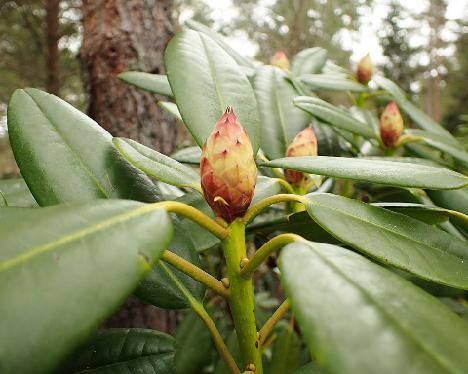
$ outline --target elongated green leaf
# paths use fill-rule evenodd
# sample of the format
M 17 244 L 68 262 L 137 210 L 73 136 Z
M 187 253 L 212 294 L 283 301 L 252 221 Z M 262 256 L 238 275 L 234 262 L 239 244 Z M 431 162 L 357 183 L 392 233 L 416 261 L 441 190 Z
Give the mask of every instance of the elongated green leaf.
M 312 74 L 319 73 L 322 69 L 327 61 L 327 51 L 324 49 L 319 47 L 315 47 L 302 50 L 302 51 L 295 55 L 292 61 L 292 72 L 297 76 L 304 74 Z
M 339 129 L 345 130 L 365 137 L 371 139 L 376 139 L 377 136 L 372 128 L 366 124 L 357 120 L 344 110 L 336 107 L 318 98 L 307 96 L 299 96 L 294 99 L 294 105 L 309 113 L 327 123 Z
M 468 289 L 468 247 L 467 243 L 434 227 L 404 215 L 381 208 L 343 197 L 329 194 L 308 195 L 307 211 L 317 223 L 341 241 L 385 264 L 389 264 L 407 271 L 424 279 L 462 289 Z
M 122 198 L 151 202 L 159 200 L 157 188 L 146 176 L 123 159 L 112 145 L 112 136 L 91 119 L 64 101 L 57 97 L 35 89 L 15 90 L 8 107 L 8 123 L 11 145 L 22 175 L 40 206 L 52 205 L 62 202 L 80 202 L 98 198 Z
M 261 166 L 270 167 L 275 167 L 291 169 L 309 173 L 364 181 L 394 186 L 411 187 L 434 189 L 455 189 L 465 187 L 468 183 L 468 178 L 460 174 L 448 169 L 405 163 L 386 161 L 369 160 L 360 158 L 328 157 L 323 156 L 315 157 L 292 157 L 269 161 L 261 164 Z
M 299 78 L 304 84 L 313 90 L 338 91 L 363 92 L 367 91 L 367 88 L 361 84 L 344 76 L 339 75 L 335 74 L 302 74 Z
M 94 201 L 86 204 L 43 208 L 1 208 L 0 213 L 0 236 L 2 240 L 0 255 L 0 357 L 2 371 L 8 373 L 35 373 L 50 372 L 58 362 L 85 339 L 110 314 L 120 305 L 155 262 L 166 247 L 172 234 L 171 223 L 166 213 L 153 205 L 121 200 L 115 201 Z
M 439 124 L 437 123 L 430 117 L 415 106 L 407 99 L 405 94 L 395 83 L 388 79 L 378 75 L 373 75 L 372 79 L 382 88 L 391 94 L 401 109 L 421 128 L 434 133 L 452 137 L 452 135 Z
M 4 207 L 8 206 L 8 204 L 4 195 L 0 190 L 0 207 Z
M 433 205 L 429 205 L 409 203 L 374 203 L 374 205 L 407 215 L 420 220 L 429 224 L 437 224 L 446 221 L 450 218 L 468 230 L 468 216 L 460 212 L 439 207 Z
M 225 110 L 227 106 L 231 105 L 240 121 L 248 133 L 255 152 L 257 151 L 259 143 L 259 127 L 258 112 L 253 89 L 248 80 L 232 57 L 207 35 L 191 30 L 187 30 L 176 35 L 171 41 L 166 49 L 165 60 L 168 78 L 176 99 L 177 106 L 187 127 L 192 134 L 198 145 L 202 146 L 206 139 Z
M 318 149 L 318 154 L 322 156 L 337 156 L 341 154 L 344 148 L 341 143 L 339 137 L 332 127 L 316 119 L 312 127 L 315 133 L 317 139 Z
M 212 342 L 210 334 L 205 325 L 197 315 L 193 312 L 189 312 L 177 329 L 176 336 L 176 349 L 175 364 L 177 373 L 184 374 L 198 374 L 203 372 L 203 367 L 210 363 L 214 348 Z
M 124 82 L 142 89 L 150 92 L 170 97 L 174 97 L 166 75 L 146 73 L 147 72 L 129 71 L 126 72 L 120 73 L 117 77 Z
M 290 373 L 297 368 L 298 368 L 301 362 L 301 344 L 300 340 L 292 326 L 285 326 L 276 334 L 278 334 L 272 345 L 272 358 L 269 367 L 268 373 L 273 374 L 279 374 Z
M 464 373 L 468 365 L 468 325 L 435 298 L 400 277 L 357 254 L 333 245 L 310 243 L 294 243 L 285 247 L 281 255 L 280 264 L 282 280 L 304 338 L 317 362 L 328 373 L 358 373 L 367 374 L 422 373 Z
M 458 190 L 450 191 L 429 191 L 427 192 L 432 201 L 437 205 L 444 208 L 452 210 L 456 210 L 465 214 L 468 215 L 468 188 Z
M 435 134 L 427 131 L 421 130 L 408 130 L 405 132 L 413 135 L 422 137 L 424 143 L 432 147 L 450 155 L 456 159 L 459 162 L 466 167 L 468 167 L 468 152 L 464 151 L 459 143 L 452 137 L 445 136 L 441 134 Z
M 180 162 L 183 163 L 194 165 L 199 165 L 201 156 L 201 150 L 199 147 L 195 146 L 194 147 L 190 147 L 184 148 L 172 154 L 171 157 L 175 160 Z
M 152 330 L 135 328 L 133 329 L 111 329 L 100 331 L 93 336 L 89 341 L 69 358 L 67 362 L 58 372 L 63 373 L 73 373 L 84 372 L 88 373 L 131 374 L 143 373 L 154 374 L 174 374 L 174 337 L 161 332 Z
M 38 206 L 34 198 L 30 192 L 25 182 L 22 178 L 16 178 L 12 179 L 0 180 L 0 190 L 9 206 L 24 207 L 31 207 Z
M 113 143 L 126 160 L 133 165 L 144 172 L 151 177 L 169 184 L 180 187 L 189 187 L 200 190 L 200 179 L 199 175 L 195 170 L 176 161 L 171 158 L 130 139 L 122 138 L 114 138 Z
M 256 67 L 251 60 L 241 55 L 226 42 L 222 35 L 213 31 L 212 29 L 192 19 L 185 21 L 185 23 L 188 27 L 196 31 L 202 32 L 211 38 L 223 48 L 239 65 L 253 69 Z
M 178 109 L 176 104 L 171 102 L 160 101 L 158 104 L 163 109 L 174 117 L 179 121 L 183 123 L 183 120 Z
M 254 81 L 255 93 L 258 103 L 261 122 L 262 137 L 261 144 L 261 148 L 269 158 L 278 158 L 284 156 L 287 148 L 297 133 L 306 127 L 310 120 L 310 115 L 299 109 L 293 105 L 293 99 L 297 94 L 293 86 L 286 78 L 286 73 L 277 67 L 269 66 L 263 66 L 257 70 Z
M 185 297 L 176 286 L 172 280 L 158 263 L 138 286 L 135 292 L 136 296 L 148 303 L 161 308 L 170 309 L 184 309 L 190 306 Z M 210 235 L 197 226 L 192 232 L 186 229 L 186 220 L 181 220 L 174 216 L 174 236 L 168 247 L 174 253 L 195 265 L 201 267 L 200 260 L 195 247 L 194 243 L 200 235 Z M 183 285 L 190 291 L 195 298 L 202 300 L 205 292 L 205 287 L 201 284 L 168 264 L 166 264 Z M 196 224 L 190 221 L 192 225 Z
M 323 372 L 315 363 L 311 362 L 301 367 L 295 371 L 294 372 L 293 374 L 323 374 Z
M 413 164 L 417 164 L 429 166 L 434 167 L 438 167 L 438 168 L 442 167 L 441 165 L 433 161 L 422 158 L 416 157 L 409 157 L 389 156 L 368 156 L 364 157 L 359 158 L 364 159 L 378 161 L 387 161 L 404 163 Z

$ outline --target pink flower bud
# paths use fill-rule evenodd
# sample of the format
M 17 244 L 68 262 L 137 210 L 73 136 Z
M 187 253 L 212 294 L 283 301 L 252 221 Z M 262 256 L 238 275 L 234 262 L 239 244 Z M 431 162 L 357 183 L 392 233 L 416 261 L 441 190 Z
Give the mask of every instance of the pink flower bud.
M 308 127 L 297 134 L 287 149 L 286 153 L 286 157 L 311 156 L 317 156 L 318 151 L 317 140 L 315 134 L 312 128 Z M 286 169 L 285 168 L 284 173 L 287 181 L 294 185 L 299 186 L 307 182 L 308 178 L 307 174 L 298 171 Z
M 206 200 L 216 215 L 230 223 L 236 218 L 244 215 L 250 204 L 252 199 L 256 182 L 257 169 L 251 144 L 247 134 L 235 115 L 230 105 L 215 126 L 213 131 L 208 137 L 203 147 L 200 168 L 202 189 Z
M 380 122 L 380 133 L 381 139 L 384 145 L 388 147 L 392 147 L 396 145 L 404 129 L 403 119 L 398 108 L 398 107 L 394 101 L 391 101 L 385 108 L 381 115 Z
M 270 60 L 271 65 L 276 66 L 286 71 L 290 69 L 290 63 L 286 55 L 283 51 L 277 51 L 273 57 L 272 55 L 271 62 Z
M 369 54 L 368 54 L 362 58 L 358 64 L 357 69 L 357 78 L 359 82 L 363 84 L 367 84 L 370 79 L 371 79 L 373 70 L 373 66 Z

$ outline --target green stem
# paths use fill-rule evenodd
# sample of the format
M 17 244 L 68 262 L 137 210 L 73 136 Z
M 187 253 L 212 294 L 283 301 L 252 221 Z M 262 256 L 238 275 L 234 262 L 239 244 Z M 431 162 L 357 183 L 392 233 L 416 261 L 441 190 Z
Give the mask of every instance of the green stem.
M 269 257 L 273 253 L 281 249 L 286 245 L 293 242 L 300 241 L 305 241 L 301 236 L 294 234 L 288 233 L 286 234 L 281 234 L 272 239 L 263 245 L 257 250 L 255 254 L 246 265 L 242 268 L 240 272 L 240 276 L 244 279 L 250 279 L 255 271 L 267 257 Z
M 225 344 L 214 322 L 200 302 L 196 300 L 187 288 L 183 285 L 169 268 L 164 263 L 160 263 L 161 267 L 167 274 L 186 298 L 194 311 L 200 318 L 206 326 L 210 333 L 216 348 L 224 360 L 227 366 L 232 374 L 240 374 L 240 371 L 231 353 Z
M 241 220 L 237 219 L 230 224 L 230 235 L 223 240 L 224 253 L 226 259 L 227 271 L 230 283 L 229 289 L 230 291 L 229 304 L 235 326 L 244 368 L 251 364 L 255 365 L 255 374 L 263 374 L 261 352 L 261 348 L 258 339 L 254 311 L 254 299 L 253 284 L 251 279 L 243 279 L 240 275 L 240 261 L 246 258 L 245 233 L 245 225 Z
M 291 202 L 296 201 L 305 204 L 307 199 L 305 197 L 293 194 L 278 194 L 266 198 L 251 206 L 242 219 L 245 224 L 247 224 L 258 214 L 264 209 L 269 206 L 275 204 L 283 202 Z
M 202 283 L 208 287 L 214 290 L 216 293 L 225 298 L 229 297 L 229 290 L 219 281 L 211 275 L 183 258 L 168 250 L 163 252 L 161 258 L 162 260 L 172 265 L 176 268 L 189 276 L 194 279 Z
M 259 332 L 259 336 L 260 344 L 264 344 L 265 340 L 267 339 L 273 328 L 276 324 L 284 315 L 286 313 L 290 306 L 288 299 L 286 299 L 278 308 L 266 322 Z
M 291 185 L 290 183 L 283 179 L 279 178 L 275 178 L 280 185 L 289 193 L 293 194 L 295 193 L 294 189 Z
M 211 233 L 221 239 L 227 237 L 229 233 L 228 229 L 222 226 L 217 222 L 197 209 L 186 204 L 174 201 L 166 201 L 162 202 L 154 203 L 154 206 L 164 208 L 166 211 L 180 214 L 192 220 Z

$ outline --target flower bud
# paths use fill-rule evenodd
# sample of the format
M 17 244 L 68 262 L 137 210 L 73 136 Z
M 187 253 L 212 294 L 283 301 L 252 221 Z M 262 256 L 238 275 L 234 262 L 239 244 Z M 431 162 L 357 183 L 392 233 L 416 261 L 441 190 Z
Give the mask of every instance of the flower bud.
M 370 79 L 371 79 L 373 70 L 373 66 L 369 54 L 368 54 L 362 58 L 358 64 L 357 69 L 357 78 L 359 82 L 363 84 L 367 84 Z
M 208 137 L 203 147 L 200 168 L 202 189 L 206 200 L 217 217 L 221 217 L 228 222 L 232 222 L 235 218 L 243 216 L 251 203 L 256 182 L 257 171 L 252 146 L 247 134 L 235 115 L 230 105 L 215 126 L 213 131 Z
M 312 128 L 308 127 L 297 134 L 287 149 L 286 153 L 286 157 L 311 156 L 317 156 L 317 140 L 314 132 Z M 308 178 L 307 174 L 298 171 L 286 169 L 285 168 L 284 173 L 287 181 L 294 185 L 299 186 L 307 182 Z
M 391 101 L 385 108 L 381 115 L 380 122 L 380 133 L 381 139 L 384 145 L 388 147 L 392 147 L 396 145 L 404 129 L 403 119 L 398 108 L 398 107 L 394 101 Z
M 278 51 L 272 56 L 271 61 L 270 60 L 271 65 L 276 66 L 286 71 L 290 69 L 290 64 L 288 59 L 286 55 L 283 51 Z

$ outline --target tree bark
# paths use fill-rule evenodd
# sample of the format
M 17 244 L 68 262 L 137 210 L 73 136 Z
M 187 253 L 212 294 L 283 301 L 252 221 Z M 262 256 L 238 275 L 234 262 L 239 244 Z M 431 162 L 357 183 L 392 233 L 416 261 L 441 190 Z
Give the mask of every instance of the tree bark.
M 163 56 L 164 50 L 173 33 L 174 27 L 171 14 L 172 0 L 83 0 L 82 9 L 84 31 L 80 57 L 89 99 L 88 114 L 104 128 L 116 136 L 128 137 L 166 154 L 174 151 L 176 138 L 176 128 L 172 119 L 158 107 L 154 95 L 129 86 L 118 80 L 116 76 L 123 71 L 133 70 L 164 74 Z
M 117 75 L 124 71 L 135 70 L 159 74 L 164 74 L 163 56 L 166 45 L 172 36 L 174 27 L 171 15 L 172 0 L 82 0 L 83 41 L 80 56 L 86 91 L 89 96 L 88 114 L 113 135 L 127 137 L 137 141 L 166 154 L 170 153 L 175 149 L 176 135 L 176 127 L 173 119 L 163 112 L 157 104 L 157 97 L 150 93 L 129 86 L 117 79 Z M 120 310 L 105 323 L 103 327 L 146 327 L 168 332 L 173 331 L 175 326 L 176 313 L 161 310 L 140 301 L 134 297 L 130 297 Z
M 47 17 L 46 15 L 47 38 L 47 50 L 46 63 L 47 73 L 46 90 L 50 93 L 57 95 L 59 95 L 59 49 L 58 45 L 59 37 L 59 12 L 60 0 L 47 0 L 46 5 L 46 9 Z

